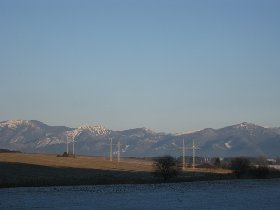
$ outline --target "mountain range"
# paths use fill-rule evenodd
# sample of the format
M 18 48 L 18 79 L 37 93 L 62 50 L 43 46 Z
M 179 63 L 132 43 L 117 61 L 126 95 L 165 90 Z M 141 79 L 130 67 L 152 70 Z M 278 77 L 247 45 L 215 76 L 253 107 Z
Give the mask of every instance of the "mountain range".
M 82 125 L 78 128 L 71 128 L 63 126 L 50 126 L 35 120 L 9 120 L 0 122 L 0 149 L 18 150 L 24 152 L 32 152 L 55 153 L 60 154 L 66 151 L 68 141 L 69 153 L 72 153 L 73 139 L 75 143 L 75 154 L 109 157 L 110 148 L 110 139 L 112 139 L 114 156 L 116 154 L 118 141 L 121 145 L 121 156 L 132 157 L 145 157 L 167 155 L 180 156 L 182 153 L 182 143 L 184 138 L 187 155 L 191 155 L 193 141 L 199 149 L 196 151 L 197 155 L 207 157 L 224 157 L 247 156 L 260 156 L 273 157 L 280 156 L 280 128 L 266 128 L 250 123 L 245 122 L 235 125 L 228 126 L 220 129 L 207 128 L 199 131 L 182 134 L 174 134 L 158 133 L 146 128 L 138 128 L 120 131 L 114 131 L 101 126 Z

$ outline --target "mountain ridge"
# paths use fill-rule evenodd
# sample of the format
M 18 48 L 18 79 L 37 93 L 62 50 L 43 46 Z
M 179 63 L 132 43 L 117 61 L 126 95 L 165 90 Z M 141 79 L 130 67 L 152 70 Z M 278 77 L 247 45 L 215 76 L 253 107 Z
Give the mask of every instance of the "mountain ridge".
M 193 139 L 200 148 L 197 155 L 206 156 L 217 156 L 221 157 L 234 156 L 280 156 L 280 128 L 267 128 L 251 123 L 243 122 L 239 124 L 232 125 L 217 129 L 207 128 L 197 131 L 179 134 L 173 133 L 169 134 L 155 132 L 145 127 L 129 129 L 120 131 L 114 131 L 100 125 L 90 125 L 84 124 L 77 128 L 71 128 L 64 126 L 51 126 L 36 120 L 8 120 L 0 122 L 0 148 L 6 149 L 19 150 L 26 152 L 34 152 L 61 153 L 66 151 L 66 143 L 72 144 L 75 140 L 75 150 L 78 154 L 89 155 L 98 155 L 107 156 L 109 148 L 109 139 L 113 139 L 115 145 L 119 140 L 122 144 L 121 153 L 122 156 L 132 156 L 139 157 L 164 155 L 166 154 L 180 156 L 180 151 L 179 149 L 182 145 L 182 140 L 185 139 L 186 146 L 191 147 Z

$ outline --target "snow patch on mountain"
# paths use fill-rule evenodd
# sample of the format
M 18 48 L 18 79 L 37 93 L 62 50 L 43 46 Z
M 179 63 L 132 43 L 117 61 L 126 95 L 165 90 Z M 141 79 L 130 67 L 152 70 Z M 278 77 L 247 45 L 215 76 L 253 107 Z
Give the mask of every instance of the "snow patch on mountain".
M 231 141 L 229 141 L 225 143 L 226 148 L 231 149 L 232 148 L 231 143 Z
M 192 130 L 194 131 L 189 131 L 180 133 L 176 133 L 175 136 L 187 135 L 190 134 L 195 133 L 200 131 L 202 130 Z
M 93 126 L 87 125 L 83 125 L 79 127 L 78 130 L 83 131 L 87 131 L 95 135 L 105 135 L 111 133 L 109 132 L 111 131 L 106 128 L 102 126 L 98 125 Z
M 91 136 L 103 136 L 107 135 L 111 133 L 111 130 L 108 129 L 102 126 L 98 125 L 94 126 L 87 125 L 83 125 L 78 128 L 70 131 L 66 131 L 65 134 L 68 137 L 66 138 L 72 140 L 74 139 L 80 135 L 81 133 L 85 132 L 89 134 Z
M 36 148 L 39 148 L 51 145 L 64 144 L 67 142 L 65 141 L 64 141 L 61 139 L 54 137 L 48 137 L 40 139 L 37 143 Z
M 261 127 L 259 126 L 258 126 L 252 123 L 243 122 L 243 123 L 235 125 L 234 127 L 237 129 L 248 130 L 252 130 L 258 128 L 256 127 Z
M 0 127 L 4 128 L 6 127 L 14 130 L 18 128 L 18 127 L 23 125 L 32 126 L 32 125 L 29 121 L 25 120 L 7 120 L 9 121 L 5 121 L 0 123 Z
M 22 132 L 26 131 L 30 128 L 38 130 L 42 129 L 42 126 L 48 126 L 43 123 L 40 122 L 35 120 L 10 120 L 6 121 L 0 122 L 0 126 L 1 130 L 7 128 L 12 129 L 10 130 L 15 130 L 19 128 L 22 129 L 22 127 L 26 127 L 22 130 Z
M 75 129 L 71 131 L 66 131 L 65 134 L 68 140 L 73 140 L 82 132 L 80 130 L 76 129 Z

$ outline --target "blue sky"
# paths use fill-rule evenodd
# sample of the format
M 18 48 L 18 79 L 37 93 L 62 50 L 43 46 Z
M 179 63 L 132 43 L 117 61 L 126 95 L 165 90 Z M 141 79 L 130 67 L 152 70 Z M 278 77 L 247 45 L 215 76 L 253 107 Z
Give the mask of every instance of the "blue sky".
M 280 41 L 280 2 L 266 0 L 225 0 L 217 1 L 157 0 L 65 1 L 59 0 L 41 1 L 0 0 L 0 121 L 11 119 L 36 119 L 51 125 L 64 125 L 76 127 L 82 124 L 100 124 L 114 130 L 120 130 L 138 127 L 147 127 L 156 131 L 173 132 L 181 132 L 201 129 L 207 127 L 217 128 L 245 121 L 265 126 L 280 126 Z

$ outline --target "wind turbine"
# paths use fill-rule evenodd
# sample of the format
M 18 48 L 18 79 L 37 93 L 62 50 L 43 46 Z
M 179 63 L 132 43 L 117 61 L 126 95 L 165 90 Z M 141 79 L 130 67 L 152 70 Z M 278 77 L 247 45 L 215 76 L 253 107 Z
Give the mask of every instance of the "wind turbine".
M 119 163 L 120 161 L 120 147 L 122 144 L 121 145 L 119 140 L 117 144 L 113 144 L 112 138 L 110 138 L 110 160 L 112 163 L 113 159 L 112 157 L 113 155 L 113 145 L 116 145 L 117 147 L 117 152 L 116 150 L 117 155 L 117 159 Z
M 73 153 L 73 157 L 75 157 L 75 138 L 82 132 L 73 132 L 73 137 L 72 135 L 73 143 L 73 148 L 72 149 Z
M 183 137 L 182 143 L 182 147 L 176 147 L 181 150 L 182 148 L 182 163 L 183 171 L 185 168 L 186 163 L 185 165 L 186 160 L 185 162 L 186 153 L 186 149 L 193 149 L 188 147 L 187 146 L 186 148 L 184 139 Z
M 77 136 L 73 137 L 73 157 L 75 157 L 75 137 Z
M 110 160 L 112 163 L 112 138 L 110 138 Z
M 67 156 L 69 153 L 68 142 L 68 138 L 66 138 L 66 143 L 67 149 L 66 147 Z
M 192 151 L 193 149 L 193 159 L 192 168 L 195 168 L 195 150 L 199 150 L 199 149 L 196 145 L 195 147 L 194 141 L 193 139 Z
M 181 158 L 183 158 L 182 162 L 183 160 L 183 169 L 185 169 L 185 146 L 184 139 L 183 137 L 183 141 L 182 145 L 183 143 L 182 147 L 182 151 L 183 157 Z
M 75 141 L 75 137 L 73 137 L 73 158 L 75 155 L 75 147 L 74 149 Z
M 193 159 L 192 164 L 192 168 L 195 168 L 195 150 L 199 150 L 199 149 L 196 145 L 195 147 L 194 140 L 193 141 L 192 147 L 187 147 L 186 148 L 185 143 L 183 138 L 182 147 L 179 147 L 179 149 L 182 149 L 182 157 L 183 155 L 182 159 L 183 157 L 182 163 L 183 161 L 183 170 L 185 167 L 185 150 L 188 149 L 192 150 L 192 161 Z
M 117 153 L 118 155 L 118 164 L 120 161 L 120 147 L 121 145 L 119 140 L 117 145 L 118 147 Z

